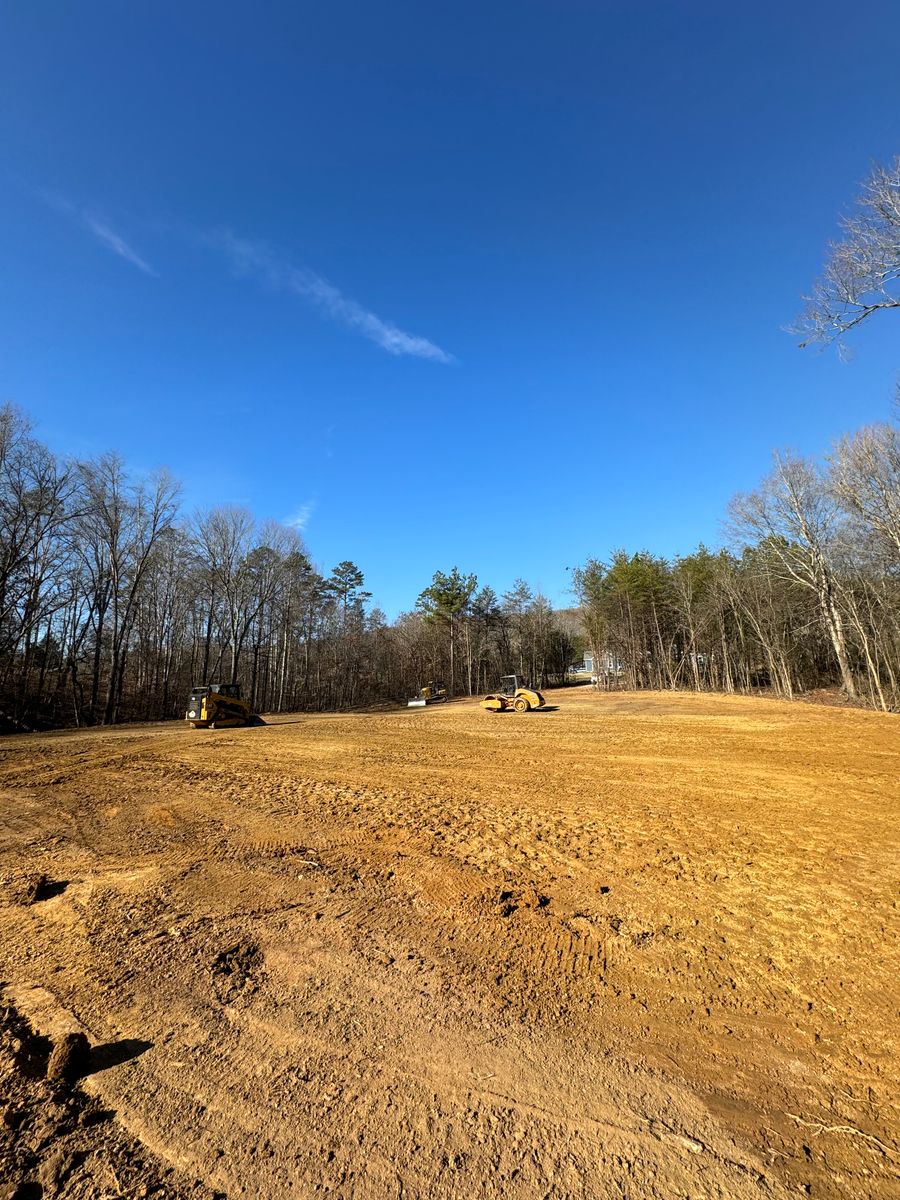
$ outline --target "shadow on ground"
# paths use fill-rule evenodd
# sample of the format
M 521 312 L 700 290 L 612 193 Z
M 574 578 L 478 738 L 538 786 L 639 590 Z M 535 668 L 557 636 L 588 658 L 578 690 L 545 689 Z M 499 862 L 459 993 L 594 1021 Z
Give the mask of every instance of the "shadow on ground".
M 134 1038 L 127 1038 L 119 1041 L 101 1044 L 92 1048 L 89 1060 L 84 1075 L 90 1075 L 96 1074 L 137 1058 L 151 1048 L 153 1043 L 146 1040 Z

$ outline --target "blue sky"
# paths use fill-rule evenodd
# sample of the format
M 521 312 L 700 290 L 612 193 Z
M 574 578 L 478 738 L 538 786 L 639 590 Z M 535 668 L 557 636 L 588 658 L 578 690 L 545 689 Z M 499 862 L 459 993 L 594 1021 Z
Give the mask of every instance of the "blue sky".
M 719 541 L 727 498 L 760 479 L 776 446 L 818 453 L 837 434 L 887 414 L 900 366 L 900 320 L 889 313 L 855 333 L 852 361 L 798 348 L 785 332 L 869 163 L 900 152 L 900 8 L 895 4 L 664 2 L 355 3 L 13 2 L 4 5 L 0 60 L 0 397 L 26 408 L 54 449 L 83 456 L 114 447 L 137 469 L 167 463 L 183 481 L 187 506 L 234 502 L 279 519 L 302 515 L 311 557 L 324 568 L 351 557 L 390 616 L 411 605 L 434 571 L 456 565 L 503 591 L 519 574 L 565 605 L 568 567 L 618 546 L 672 554 Z

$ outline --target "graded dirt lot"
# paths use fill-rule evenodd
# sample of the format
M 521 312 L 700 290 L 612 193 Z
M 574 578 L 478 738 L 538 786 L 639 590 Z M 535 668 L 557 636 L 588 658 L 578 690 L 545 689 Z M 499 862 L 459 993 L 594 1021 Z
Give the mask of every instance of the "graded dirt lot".
M 0 1164 L 21 1195 L 295 1197 L 688 1198 L 900 1196 L 897 979 L 900 726 L 895 716 L 738 698 L 569 691 L 549 695 L 550 712 L 490 716 L 468 701 L 423 710 L 273 718 L 267 727 L 210 732 L 165 725 L 11 738 L 0 743 L 0 977 L 8 1028 L 1 1055 Z M 39 1079 L 49 1045 L 21 1038 L 21 1022 L 56 1043 L 63 1032 L 83 1029 L 96 1047 L 76 1098 Z

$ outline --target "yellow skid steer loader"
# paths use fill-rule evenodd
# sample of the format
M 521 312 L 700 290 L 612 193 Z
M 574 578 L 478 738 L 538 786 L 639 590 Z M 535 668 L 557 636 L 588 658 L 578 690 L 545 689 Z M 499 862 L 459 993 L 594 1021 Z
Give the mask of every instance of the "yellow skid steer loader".
M 196 685 L 192 687 L 185 719 L 189 722 L 192 729 L 202 728 L 217 729 L 262 722 L 252 714 L 250 704 L 242 698 L 240 683 L 211 683 L 206 685 Z

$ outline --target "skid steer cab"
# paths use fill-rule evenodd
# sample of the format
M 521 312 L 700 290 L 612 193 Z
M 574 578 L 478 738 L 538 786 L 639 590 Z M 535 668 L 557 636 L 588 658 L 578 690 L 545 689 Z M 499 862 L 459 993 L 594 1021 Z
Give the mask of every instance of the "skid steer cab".
M 210 683 L 205 685 L 196 685 L 192 687 L 185 718 L 193 729 L 201 728 L 218 729 L 254 723 L 249 703 L 241 697 L 241 686 L 236 683 Z
M 520 685 L 515 675 L 501 677 L 501 689 L 496 693 L 487 695 L 481 702 L 481 707 L 492 712 L 514 711 L 518 713 L 525 713 L 544 706 L 546 700 L 539 691 Z

